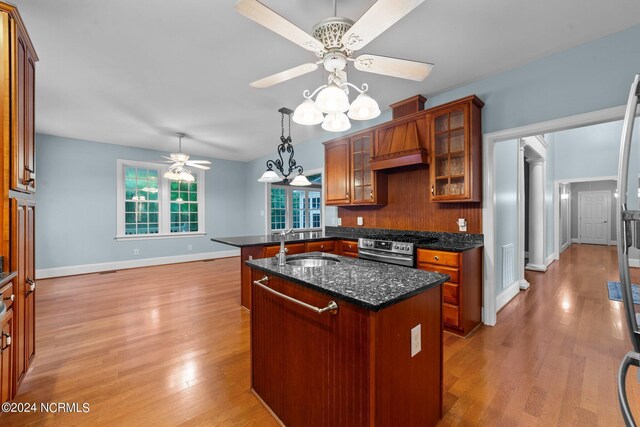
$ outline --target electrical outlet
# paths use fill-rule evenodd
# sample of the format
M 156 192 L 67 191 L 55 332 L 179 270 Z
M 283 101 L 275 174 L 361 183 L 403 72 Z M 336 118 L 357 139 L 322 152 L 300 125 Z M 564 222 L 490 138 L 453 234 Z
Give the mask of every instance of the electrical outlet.
M 139 255 L 140 254 L 140 250 L 137 248 L 136 247 L 133 251 L 134 256 L 135 255 Z
M 192 246 L 190 243 L 187 247 L 188 252 L 189 251 L 192 251 Z
M 362 226 L 363 224 L 363 217 L 359 217 L 361 216 L 357 217 L 357 225 Z
M 457 224 L 460 232 L 466 232 L 467 230 L 467 222 L 465 218 L 460 218 L 457 220 Z
M 421 324 L 418 324 L 418 325 L 411 329 L 411 357 L 413 357 L 418 354 L 421 350 Z
M 339 216 L 337 219 L 337 225 L 340 226 L 342 225 L 341 220 L 341 219 Z

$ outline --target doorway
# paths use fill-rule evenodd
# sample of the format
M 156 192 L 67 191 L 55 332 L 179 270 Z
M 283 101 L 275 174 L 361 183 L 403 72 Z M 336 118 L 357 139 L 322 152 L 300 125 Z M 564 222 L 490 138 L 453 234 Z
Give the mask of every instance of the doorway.
M 610 197 L 611 193 L 608 191 L 583 191 L 578 193 L 579 218 L 578 219 L 579 243 L 584 244 L 593 244 L 608 245 L 610 241 L 611 203 Z

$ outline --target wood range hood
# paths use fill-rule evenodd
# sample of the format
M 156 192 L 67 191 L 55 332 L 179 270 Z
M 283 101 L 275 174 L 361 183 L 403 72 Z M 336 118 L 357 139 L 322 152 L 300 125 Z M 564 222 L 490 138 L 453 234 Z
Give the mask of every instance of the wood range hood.
M 393 120 L 375 128 L 375 152 L 370 161 L 372 170 L 383 170 L 419 164 L 428 164 L 429 160 L 427 146 L 428 142 L 426 114 L 423 110 L 426 99 L 420 95 L 415 96 L 391 105 L 393 113 Z

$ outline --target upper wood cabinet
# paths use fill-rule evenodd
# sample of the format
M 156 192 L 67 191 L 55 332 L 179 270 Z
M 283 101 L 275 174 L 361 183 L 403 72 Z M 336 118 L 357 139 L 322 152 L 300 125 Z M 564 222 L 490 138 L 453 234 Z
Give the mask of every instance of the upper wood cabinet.
M 325 184 L 326 190 L 325 205 L 353 205 L 386 204 L 386 176 L 377 174 L 371 167 L 371 159 L 373 151 L 373 131 L 365 131 L 353 135 L 349 137 L 326 143 L 325 148 Z
M 325 144 L 325 175 L 324 179 L 325 189 L 325 205 L 335 205 L 348 204 L 350 200 L 350 142 L 348 137 Z
M 35 64 L 37 57 L 32 47 L 28 36 L 22 26 L 12 22 L 10 29 L 16 36 L 12 38 L 15 53 L 12 57 L 12 64 L 11 71 L 14 84 L 11 89 L 12 99 L 12 109 L 15 113 L 14 121 L 12 119 L 13 135 L 11 143 L 11 186 L 13 190 L 30 193 L 35 191 Z
M 379 170 L 428 163 L 428 142 L 427 122 L 423 113 L 418 113 L 410 116 L 397 119 L 376 128 L 376 145 L 371 162 L 373 170 Z
M 482 167 L 480 110 L 484 104 L 475 95 L 429 110 L 427 116 L 428 126 L 430 134 L 430 182 L 431 200 L 435 202 L 478 202 L 482 200 L 481 188 L 482 182 L 481 167 Z

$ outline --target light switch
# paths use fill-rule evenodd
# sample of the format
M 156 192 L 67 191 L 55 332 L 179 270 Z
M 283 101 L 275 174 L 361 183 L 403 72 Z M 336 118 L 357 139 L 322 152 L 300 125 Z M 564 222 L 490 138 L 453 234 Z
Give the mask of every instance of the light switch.
M 418 325 L 411 329 L 411 357 L 413 357 L 421 351 L 421 324 L 418 324 Z
M 363 217 L 359 217 L 361 216 L 357 217 L 357 225 L 362 226 L 363 224 Z

